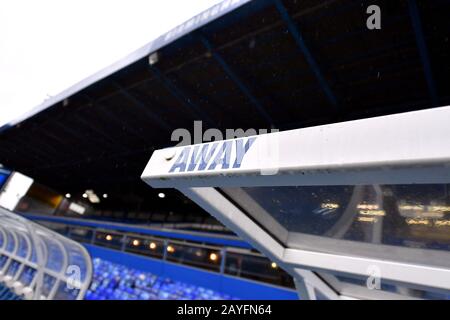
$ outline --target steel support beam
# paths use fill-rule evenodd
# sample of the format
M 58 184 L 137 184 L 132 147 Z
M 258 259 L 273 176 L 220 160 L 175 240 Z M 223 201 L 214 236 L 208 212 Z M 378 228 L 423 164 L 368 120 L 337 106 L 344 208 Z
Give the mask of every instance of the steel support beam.
M 202 43 L 205 47 L 211 54 L 217 63 L 221 66 L 224 71 L 228 76 L 236 85 L 247 98 L 255 107 L 259 113 L 272 128 L 274 124 L 272 119 L 258 99 L 255 96 L 250 89 L 238 75 L 234 71 L 217 51 L 213 47 L 212 45 L 206 37 L 200 34 L 199 38 Z
M 94 138 L 93 140 L 99 143 L 105 143 L 110 146 L 110 150 L 117 150 L 117 148 L 121 150 L 127 150 L 127 149 L 123 147 L 113 139 L 103 130 L 97 127 L 92 125 L 86 120 L 81 116 L 77 115 L 79 114 L 74 114 L 73 116 L 74 120 L 80 123 L 90 130 L 96 134 L 97 134 L 103 138 L 105 140 L 96 139 Z
M 214 121 L 206 114 L 202 111 L 200 107 L 196 104 L 178 87 L 160 71 L 157 67 L 153 66 L 149 66 L 150 70 L 153 74 L 167 89 L 171 94 L 174 97 L 187 108 L 189 112 L 194 112 L 199 118 L 199 119 L 203 120 L 209 124 L 209 125 L 214 126 Z
M 165 121 L 156 115 L 152 112 L 147 109 L 149 109 L 147 105 L 140 99 L 130 92 L 117 82 L 113 82 L 113 84 L 118 90 L 118 92 L 135 105 L 139 107 L 146 117 L 147 117 L 152 121 L 158 124 L 159 127 L 170 132 L 171 132 L 173 128 Z
M 285 6 L 283 5 L 282 0 L 274 0 L 277 9 L 300 50 L 303 54 L 308 64 L 315 76 L 321 88 L 327 97 L 330 103 L 333 107 L 337 109 L 338 105 L 337 99 L 330 87 L 328 83 L 325 79 L 316 61 L 307 46 L 301 32 L 293 19 L 288 12 Z
M 148 145 L 148 141 L 142 137 L 142 134 L 140 133 L 132 127 L 126 122 L 118 117 L 108 110 L 108 106 L 103 103 L 100 103 L 96 101 L 86 94 L 84 94 L 84 96 L 92 105 L 96 105 L 98 106 L 97 110 L 101 112 L 111 121 L 116 123 L 144 143 Z
M 415 0 L 408 0 L 409 12 L 419 52 L 420 57 L 423 67 L 430 97 L 432 101 L 433 106 L 439 106 L 439 100 L 435 84 L 430 61 L 429 56 L 428 50 L 423 32 L 421 20 L 419 10 L 417 4 Z

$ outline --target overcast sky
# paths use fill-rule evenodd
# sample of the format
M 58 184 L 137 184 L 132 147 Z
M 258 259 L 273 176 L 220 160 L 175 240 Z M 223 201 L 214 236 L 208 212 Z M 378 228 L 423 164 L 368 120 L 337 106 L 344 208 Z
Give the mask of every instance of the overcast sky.
M 221 1 L 219 0 L 38 0 L 0 0 L 0 125 L 9 122 L 38 105 L 49 96 L 53 96 L 90 75 L 111 64 L 200 12 Z

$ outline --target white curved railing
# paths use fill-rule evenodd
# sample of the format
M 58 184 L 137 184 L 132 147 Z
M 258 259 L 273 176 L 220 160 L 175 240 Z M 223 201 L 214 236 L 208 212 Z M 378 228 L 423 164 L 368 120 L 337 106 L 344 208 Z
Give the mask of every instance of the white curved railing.
M 48 299 L 65 300 L 82 299 L 90 283 L 92 275 L 92 264 L 90 256 L 84 247 L 72 240 L 28 220 L 9 211 L 0 208 L 0 282 L 11 289 L 15 294 L 26 299 Z

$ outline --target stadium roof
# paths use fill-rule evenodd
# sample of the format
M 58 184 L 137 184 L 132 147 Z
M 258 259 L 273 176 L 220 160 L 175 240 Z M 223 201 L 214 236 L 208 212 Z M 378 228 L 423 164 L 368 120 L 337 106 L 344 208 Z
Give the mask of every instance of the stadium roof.
M 32 112 L 0 129 L 0 162 L 62 192 L 80 192 L 94 188 L 121 195 L 120 203 L 147 203 L 150 207 L 155 205 L 149 196 L 154 192 L 139 179 L 152 151 L 171 145 L 171 132 L 177 128 L 193 129 L 193 120 L 203 120 L 203 128 L 277 128 L 281 130 L 433 107 L 450 104 L 450 91 L 446 88 L 450 65 L 449 18 L 450 2 L 442 0 L 430 1 L 375 1 L 349 0 L 255 1 L 224 1 L 158 38 L 117 63 L 84 80 L 35 108 Z M 366 25 L 368 5 L 378 4 L 382 11 L 382 30 L 369 30 Z M 170 206 L 179 207 L 175 201 Z

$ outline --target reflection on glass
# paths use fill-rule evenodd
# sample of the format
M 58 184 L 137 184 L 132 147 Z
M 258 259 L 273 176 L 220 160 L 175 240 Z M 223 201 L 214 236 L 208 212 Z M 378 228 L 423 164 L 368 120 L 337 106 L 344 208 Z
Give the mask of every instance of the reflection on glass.
M 18 242 L 19 244 L 17 252 L 17 255 L 22 258 L 28 257 L 27 256 L 28 252 L 29 248 L 28 249 L 28 244 L 26 241 L 25 236 L 19 233 L 17 233 Z
M 93 234 L 93 230 L 88 228 L 72 227 L 74 228 L 70 228 L 70 237 L 75 240 L 81 242 L 90 243 L 92 240 Z M 63 228 L 62 230 L 54 229 L 54 230 L 63 234 L 64 230 Z
M 181 245 L 183 244 L 170 243 L 167 247 L 167 260 L 174 262 L 203 268 L 216 271 L 220 271 L 221 254 L 218 249 L 209 248 L 197 246 Z
M 447 184 L 439 184 L 427 185 L 412 184 L 408 185 L 328 186 L 303 186 L 228 188 L 221 190 L 226 194 L 279 240 L 286 244 L 292 237 L 292 233 L 311 235 L 361 242 L 446 251 L 450 251 L 450 192 Z
M 147 238 L 135 236 L 130 236 L 127 240 L 126 247 L 125 245 L 125 250 L 129 252 L 136 253 L 152 257 L 162 258 L 164 253 L 164 245 L 163 241 L 155 238 Z
M 36 271 L 34 268 L 27 266 L 23 269 L 23 270 L 19 278 L 19 281 L 25 286 L 26 286 L 30 285 L 33 280 L 36 273 Z
M 50 238 L 46 237 L 45 236 L 44 240 L 48 257 L 46 264 L 46 267 L 56 272 L 60 272 L 64 267 L 65 261 L 65 257 L 63 251 L 62 252 L 63 249 L 58 242 Z
M 19 269 L 21 265 L 20 262 L 14 260 L 14 261 L 11 262 L 6 273 L 8 275 L 14 277 L 15 275 Z
M 6 251 L 11 252 L 13 252 L 15 247 L 15 240 L 13 236 L 10 231 L 5 230 L 5 231 L 7 235 L 7 242 Z
M 4 255 L 0 255 L 0 270 L 5 266 L 8 260 L 8 257 Z
M 69 284 L 62 281 L 59 285 L 54 297 L 54 300 L 75 300 L 76 298 L 79 294 L 79 289 L 75 288 Z
M 374 290 L 380 290 L 392 293 L 400 294 L 405 296 L 422 299 L 433 300 L 450 300 L 450 293 L 439 292 L 428 290 L 412 288 L 405 286 L 398 286 L 387 283 L 382 279 L 380 281 L 380 288 Z M 367 287 L 367 279 L 363 279 L 350 276 L 341 276 L 339 275 L 335 277 L 340 281 L 345 283 L 359 286 L 363 287 Z
M 122 250 L 122 239 L 126 240 L 123 249 L 127 252 L 148 256 L 159 259 L 166 259 L 172 262 L 193 266 L 217 272 L 222 272 L 221 264 L 225 264 L 224 272 L 230 275 L 273 283 L 272 284 L 293 288 L 294 286 L 291 276 L 282 270 L 276 263 L 272 262 L 266 258 L 254 253 L 235 253 L 226 251 L 225 256 L 221 253 L 220 249 L 205 245 L 201 245 L 187 242 L 182 244 L 171 241 L 166 246 L 163 239 L 156 237 L 141 234 L 117 233 L 110 231 L 103 230 L 96 233 L 95 244 L 110 247 L 112 242 L 117 241 L 116 245 L 118 249 Z M 254 270 L 262 270 L 260 275 Z M 244 263 L 236 262 L 243 259 Z M 74 233 L 72 232 L 68 235 L 72 237 Z M 225 262 L 221 261 L 225 257 Z
M 277 266 L 278 265 L 265 257 L 253 255 L 244 255 L 240 253 L 227 252 L 225 263 L 225 273 L 230 275 L 247 278 L 259 281 L 262 281 L 278 285 L 289 287 L 294 287 L 292 277 L 283 270 Z
M 63 243 L 68 260 L 67 264 L 69 268 L 72 266 L 77 266 L 75 267 L 79 268 L 80 274 L 80 281 L 83 282 L 85 281 L 88 270 L 87 271 L 88 266 L 85 262 L 85 258 L 83 254 L 79 249 L 80 248 L 72 243 Z
M 53 277 L 47 274 L 44 274 L 41 291 L 41 293 L 44 297 L 48 297 L 52 290 L 56 282 L 56 279 Z
M 122 247 L 123 243 L 123 235 L 113 233 L 109 232 L 103 232 L 97 231 L 95 240 L 95 244 L 99 244 L 106 247 L 119 249 Z

